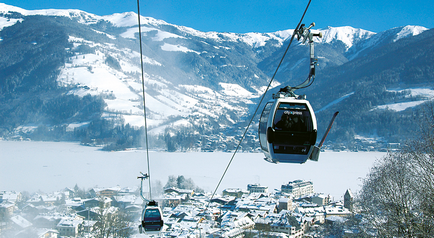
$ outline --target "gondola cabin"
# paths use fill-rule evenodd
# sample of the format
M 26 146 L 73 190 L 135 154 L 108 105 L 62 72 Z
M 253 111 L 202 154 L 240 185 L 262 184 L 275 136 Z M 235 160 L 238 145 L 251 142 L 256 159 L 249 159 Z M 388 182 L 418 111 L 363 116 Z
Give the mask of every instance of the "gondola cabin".
M 275 163 L 303 163 L 307 161 L 314 151 L 314 147 L 317 137 L 317 121 L 313 110 L 310 104 L 307 100 L 294 97 L 277 97 L 267 102 L 261 115 L 259 125 L 259 137 L 261 148 L 266 157 L 267 161 Z
M 141 225 L 145 232 L 146 233 L 157 233 L 161 231 L 162 229 L 164 224 L 163 219 L 162 212 L 158 205 L 155 201 L 151 201 L 143 211 L 142 216 L 142 220 Z

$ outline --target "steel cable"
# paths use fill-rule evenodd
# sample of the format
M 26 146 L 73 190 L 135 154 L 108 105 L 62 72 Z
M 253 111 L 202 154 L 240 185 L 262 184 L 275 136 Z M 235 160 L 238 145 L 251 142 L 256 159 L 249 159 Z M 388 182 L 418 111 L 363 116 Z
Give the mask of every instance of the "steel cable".
M 145 87 L 144 75 L 143 62 L 142 40 L 141 28 L 140 13 L 140 8 L 139 1 L 141 0 L 137 0 L 138 23 L 139 33 L 140 54 L 141 70 L 142 91 L 143 103 L 144 123 L 146 147 L 146 151 L 147 163 L 148 171 L 149 193 L 149 197 L 151 201 L 152 199 L 151 182 L 150 165 L 149 152 L 149 148 L 147 126 L 146 108 Z
M 254 112 L 237 146 L 228 164 L 213 193 L 210 199 L 210 201 L 213 199 L 220 185 L 230 166 L 239 148 L 247 133 L 249 128 L 261 105 L 276 75 L 278 70 L 280 67 L 293 41 L 294 37 L 296 34 L 295 33 L 299 28 L 302 22 L 311 2 L 311 0 L 309 0 L 309 1 L 299 22 L 293 33 L 289 43 L 276 69 L 269 83 Z M 205 212 L 208 208 L 210 203 L 209 202 L 205 210 Z

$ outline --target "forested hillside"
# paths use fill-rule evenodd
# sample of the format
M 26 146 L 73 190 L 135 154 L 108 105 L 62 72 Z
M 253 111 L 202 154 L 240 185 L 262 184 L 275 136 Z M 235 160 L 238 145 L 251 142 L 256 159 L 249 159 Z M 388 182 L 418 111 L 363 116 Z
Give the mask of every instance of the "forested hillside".
M 0 129 L 0 137 L 7 139 L 56 140 L 79 141 L 87 145 L 102 145 L 109 151 L 144 146 L 144 128 L 138 31 L 135 21 L 137 16 L 132 13 L 124 13 L 122 22 L 78 11 L 61 16 L 53 14 L 33 15 L 28 12 L 0 11 L 0 16 L 6 24 L 0 31 Z M 144 18 L 144 27 L 142 31 L 145 86 L 146 90 L 149 143 L 153 148 L 171 151 L 202 150 L 209 151 L 234 149 L 241 138 L 250 119 L 289 42 L 293 30 L 271 33 L 250 33 L 244 34 L 209 32 L 202 32 L 150 18 Z M 305 94 L 316 111 L 320 138 L 335 111 L 341 111 L 325 144 L 332 149 L 383 149 L 391 142 L 403 142 L 417 133 L 421 105 L 433 97 L 433 31 L 419 26 L 404 26 L 378 33 L 347 27 L 321 29 L 324 37 L 315 41 L 315 51 L 319 63 L 314 84 L 296 93 Z M 281 87 L 298 85 L 308 74 L 308 46 L 294 42 L 277 73 L 266 100 Z M 257 123 L 261 107 L 242 144 L 242 149 L 248 151 L 258 150 Z
M 402 103 L 412 105 L 418 105 L 432 98 L 432 94 L 420 94 L 413 92 L 420 88 L 433 89 L 434 68 L 428 62 L 434 58 L 434 42 L 430 40 L 434 34 L 432 29 L 417 36 L 400 40 L 382 47 L 364 56 L 355 59 L 338 67 L 327 69 L 320 73 L 319 78 L 313 86 L 305 90 L 315 108 L 320 109 L 326 106 L 329 100 L 323 100 L 327 98 L 334 100 L 349 94 L 341 103 L 334 105 L 318 113 L 324 113 L 331 110 L 339 110 L 341 113 L 336 123 L 336 133 L 330 137 L 335 140 L 342 141 L 353 139 L 357 134 L 366 135 L 377 135 L 389 142 L 401 142 L 417 135 L 419 121 L 423 110 L 419 107 L 403 107 L 401 111 L 393 110 L 392 105 Z

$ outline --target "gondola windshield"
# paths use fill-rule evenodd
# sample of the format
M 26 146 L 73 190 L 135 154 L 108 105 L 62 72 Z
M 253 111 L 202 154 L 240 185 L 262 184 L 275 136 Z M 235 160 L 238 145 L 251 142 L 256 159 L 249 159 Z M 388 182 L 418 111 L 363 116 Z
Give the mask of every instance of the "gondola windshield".
M 161 212 L 159 208 L 150 206 L 149 207 L 145 209 L 143 218 L 142 223 L 143 229 L 144 227 L 145 232 L 150 231 L 160 231 L 163 225 L 163 222 Z
M 289 131 L 300 132 L 312 132 L 313 128 L 311 116 L 306 104 L 292 103 L 280 103 L 276 112 L 274 119 L 274 128 L 277 130 Z
M 273 152 L 277 154 L 308 154 L 311 145 L 314 145 L 316 140 L 316 128 L 314 128 L 312 120 L 313 115 L 311 113 L 307 105 L 303 103 L 287 102 L 279 102 L 275 112 L 273 122 L 273 129 L 269 128 L 268 131 L 268 142 L 273 144 Z
M 158 209 L 147 209 L 145 212 L 145 218 L 159 218 L 161 215 Z

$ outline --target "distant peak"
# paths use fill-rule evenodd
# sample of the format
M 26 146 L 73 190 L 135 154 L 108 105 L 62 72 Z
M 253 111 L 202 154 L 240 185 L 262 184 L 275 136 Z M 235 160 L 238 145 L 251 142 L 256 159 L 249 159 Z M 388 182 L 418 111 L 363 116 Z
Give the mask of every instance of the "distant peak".
M 360 39 L 366 39 L 371 37 L 371 36 L 376 34 L 376 33 L 362 29 L 358 28 L 354 28 L 350 26 L 333 27 L 329 26 L 327 28 L 320 31 L 323 33 L 322 43 L 330 43 L 334 41 L 341 41 L 348 47 L 346 48 L 351 48 L 355 41 L 359 40 Z
M 138 24 L 138 20 L 137 13 L 133 12 L 127 12 L 123 13 L 117 13 L 110 15 L 103 16 L 102 18 L 110 22 L 114 25 L 120 27 L 128 27 L 137 26 Z M 162 20 L 158 20 L 154 18 L 141 16 L 140 19 L 142 25 L 161 25 L 168 24 L 168 23 Z
M 402 28 L 397 34 L 395 39 L 393 40 L 394 42 L 400 39 L 410 36 L 415 36 L 429 29 L 421 26 L 407 25 L 408 26 L 399 27 L 397 28 Z
M 85 12 L 81 10 L 73 9 L 54 9 L 32 10 L 26 10 L 18 7 L 12 6 L 2 3 L 0 3 L 0 13 L 15 12 L 17 12 L 25 16 L 39 15 L 50 16 L 60 16 L 67 17 L 72 19 L 76 19 L 78 22 L 83 23 L 89 23 L 94 22 L 99 19 L 99 16 Z
M 28 11 L 27 10 L 17 7 L 9 5 L 2 3 L 0 3 L 0 13 L 17 12 L 22 14 L 25 15 L 24 13 Z

